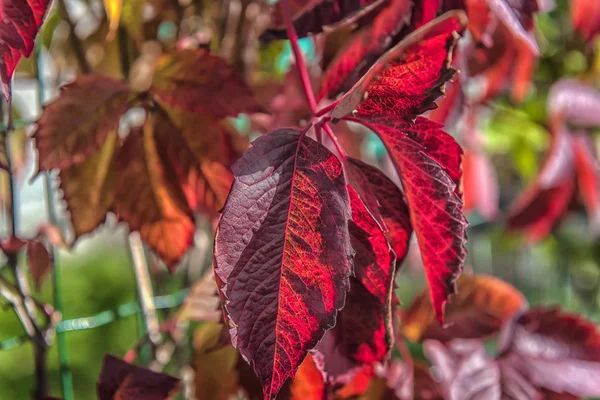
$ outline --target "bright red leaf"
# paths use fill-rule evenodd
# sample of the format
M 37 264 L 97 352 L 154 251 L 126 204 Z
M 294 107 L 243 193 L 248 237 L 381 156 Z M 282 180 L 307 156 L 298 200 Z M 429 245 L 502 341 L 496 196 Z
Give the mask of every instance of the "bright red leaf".
M 572 145 L 572 140 L 569 134 L 562 129 L 554 129 L 550 150 L 537 177 L 513 203 L 509 211 L 508 226 L 509 230 L 524 231 L 529 241 L 536 242 L 542 239 L 551 232 L 566 211 L 575 193 L 576 178 L 574 180 L 574 161 Z
M 402 191 L 379 169 L 354 158 L 348 157 L 346 161 L 346 171 L 349 182 L 356 191 L 369 211 L 383 229 L 396 256 L 396 264 L 398 269 L 407 254 L 412 229 L 410 222 L 409 212 Z
M 256 140 L 233 167 L 235 180 L 223 211 L 215 241 L 215 272 L 229 321 L 232 343 L 253 366 L 262 383 L 265 399 L 273 398 L 288 377 L 292 377 L 310 349 L 316 345 L 327 329 L 335 325 L 337 311 L 342 308 L 349 285 L 352 253 L 347 225 L 351 212 L 341 163 L 328 149 L 297 131 L 289 129 L 280 129 Z
M 41 26 L 51 3 L 51 0 L 4 0 L 0 6 L 0 17 L 2 20 L 2 24 L 0 28 L 0 51 L 2 55 L 0 62 L 0 88 L 6 98 L 10 98 L 11 94 L 11 80 L 15 69 L 22 56 L 29 57 L 34 47 L 34 41 Z
M 323 369 L 329 379 L 335 382 L 337 378 L 364 364 L 382 361 L 389 351 L 393 342 L 393 335 L 391 323 L 391 313 L 393 289 L 395 274 L 395 256 L 381 228 L 367 209 L 357 193 L 349 185 L 348 190 L 352 211 L 352 220 L 349 225 L 352 247 L 356 253 L 354 261 L 355 277 L 351 278 L 351 285 L 344 308 L 338 316 L 336 326 L 326 333 L 316 350 L 324 356 Z
M 481 150 L 470 150 L 465 150 L 462 163 L 463 175 L 464 208 L 465 212 L 476 211 L 483 217 L 488 220 L 492 220 L 498 215 L 498 210 L 499 192 L 496 173 L 494 167 L 491 162 Z
M 600 32 L 600 3 L 587 0 L 570 0 L 571 12 L 571 18 L 573 26 L 586 40 L 590 41 L 596 34 Z
M 436 124 L 424 118 L 418 118 L 414 124 L 405 123 L 391 117 L 389 120 L 374 121 L 365 125 L 377 133 L 384 144 L 400 176 L 409 207 L 411 221 L 419 244 L 432 299 L 432 303 L 438 320 L 442 321 L 444 305 L 449 294 L 455 293 L 454 283 L 461 271 L 466 253 L 465 244 L 467 223 L 463 214 L 461 200 L 457 194 L 458 181 L 460 177 L 460 160 L 462 151 L 456 142 Z
M 368 15 L 369 13 L 376 12 L 387 0 L 287 0 L 291 5 L 291 14 L 293 25 L 297 33 L 300 38 L 310 35 L 322 32 L 328 32 L 353 23 Z M 276 7 L 273 12 L 271 28 L 267 29 L 260 37 L 261 42 L 267 42 L 278 39 L 287 39 L 287 34 L 284 22 L 281 13 L 280 7 Z
M 130 364 L 111 355 L 107 355 L 104 360 L 103 366 L 97 386 L 98 400 L 169 400 L 173 399 L 179 390 L 180 384 L 180 380 L 171 376 L 159 373 Z
M 332 61 L 324 75 L 318 99 L 327 97 L 333 98 L 341 92 L 350 89 L 381 55 L 393 44 L 392 39 L 398 32 L 410 22 L 412 3 L 408 0 L 390 0 L 388 5 L 380 11 L 374 19 L 372 25 L 361 30 L 338 52 L 338 56 Z
M 446 14 L 424 25 L 409 35 L 380 58 L 342 98 L 331 114 L 333 119 L 340 119 L 349 114 L 358 106 L 356 117 L 371 117 L 384 114 L 403 119 L 411 119 L 420 114 L 435 107 L 433 101 L 443 93 L 443 85 L 454 75 L 455 70 L 450 67 L 451 52 L 458 37 L 457 32 L 462 32 L 466 22 L 466 17 L 461 11 L 454 11 Z

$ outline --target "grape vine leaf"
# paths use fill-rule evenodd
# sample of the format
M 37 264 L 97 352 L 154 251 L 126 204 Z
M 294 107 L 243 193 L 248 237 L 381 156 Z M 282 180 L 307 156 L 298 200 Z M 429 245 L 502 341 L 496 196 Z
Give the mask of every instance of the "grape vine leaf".
M 97 392 L 99 400 L 173 400 L 179 390 L 180 384 L 180 380 L 174 377 L 153 371 L 133 365 L 111 355 L 107 355 L 104 360 L 99 380 L 97 386 Z
M 11 0 L 3 1 L 0 13 L 2 20 L 2 25 L 0 28 L 0 51 L 2 55 L 0 59 L 0 89 L 6 98 L 10 100 L 11 94 L 11 82 L 14 71 L 19 61 L 24 56 L 29 58 L 34 48 L 34 44 L 37 34 L 45 19 L 48 10 L 52 2 L 49 0 L 23 0 L 19 1 Z
M 181 109 L 190 112 L 200 113 L 215 118 L 234 117 L 243 112 L 266 112 L 265 108 L 259 103 L 239 73 L 222 58 L 212 54 L 207 49 L 187 50 L 162 55 L 158 60 L 152 84 L 151 91 L 155 99 L 166 105 Z
M 99 75 L 82 75 L 73 82 L 63 87 L 59 96 L 52 102 L 44 107 L 43 113 L 37 123 L 37 127 L 34 136 L 39 156 L 39 170 L 61 169 L 82 163 L 96 150 L 101 147 L 109 134 L 118 128 L 121 117 L 128 107 L 132 96 L 126 83 L 107 77 Z
M 410 218 L 421 252 L 432 299 L 432 304 L 438 320 L 442 322 L 444 305 L 448 295 L 455 292 L 454 283 L 461 271 L 466 254 L 465 244 L 467 223 L 463 214 L 462 205 L 458 190 L 462 150 L 456 142 L 436 124 L 420 116 L 413 125 L 394 118 L 371 122 L 361 121 L 379 136 L 386 148 L 400 176 L 410 212 Z
M 435 106 L 433 101 L 443 94 L 443 85 L 454 76 L 455 70 L 450 67 L 451 52 L 458 38 L 458 33 L 462 32 L 466 24 L 466 15 L 460 11 L 451 11 L 417 29 L 388 51 L 372 66 L 352 88 L 342 96 L 331 114 L 334 120 L 339 119 L 351 113 L 358 107 L 355 116 L 362 117 L 369 117 L 383 113 L 389 114 L 401 119 L 411 119 Z
M 430 339 L 434 339 L 444 342 L 454 339 L 469 339 L 482 338 L 497 333 L 508 320 L 527 307 L 527 303 L 523 295 L 510 285 L 494 277 L 483 275 L 462 274 L 457 281 L 457 294 L 451 296 L 445 311 L 445 327 L 439 324 L 432 309 L 430 297 L 426 290 L 417 296 L 406 312 L 402 316 L 402 331 L 407 338 L 414 342 Z
M 232 168 L 235 178 L 218 226 L 215 242 L 215 273 L 221 294 L 225 301 L 224 309 L 228 318 L 232 343 L 252 366 L 262 382 L 265 399 L 274 398 L 287 378 L 292 377 L 310 349 L 314 348 L 327 329 L 334 327 L 337 311 L 343 307 L 352 269 L 352 252 L 348 228 L 351 211 L 342 166 L 337 157 L 324 147 L 302 133 L 292 129 L 279 129 L 256 140 Z
M 288 2 L 291 4 L 290 11 L 293 25 L 297 33 L 300 38 L 315 34 L 322 32 L 329 32 L 347 25 L 350 25 L 366 17 L 371 13 L 377 12 L 380 7 L 389 0 L 292 0 Z M 282 11 L 280 6 L 273 9 L 271 27 L 261 34 L 260 41 L 264 43 L 279 39 L 288 39 L 284 21 L 281 15 Z

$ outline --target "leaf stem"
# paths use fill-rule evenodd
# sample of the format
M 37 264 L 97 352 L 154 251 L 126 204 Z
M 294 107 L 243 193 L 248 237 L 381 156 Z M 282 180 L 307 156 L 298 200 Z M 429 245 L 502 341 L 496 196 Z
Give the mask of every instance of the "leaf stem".
M 317 111 L 315 114 L 316 117 L 320 117 L 326 114 L 334 109 L 339 103 L 339 99 Z
M 345 151 L 340 144 L 336 136 L 329 125 L 327 123 L 323 123 L 322 126 L 325 131 L 328 135 L 330 139 L 333 143 L 343 162 L 347 159 L 347 155 Z
M 288 0 L 283 0 L 281 3 L 281 13 L 285 23 L 288 36 L 299 74 L 302 82 L 304 93 L 309 105 L 312 114 L 315 115 L 317 112 L 317 105 L 304 59 L 298 44 L 298 37 L 290 16 Z

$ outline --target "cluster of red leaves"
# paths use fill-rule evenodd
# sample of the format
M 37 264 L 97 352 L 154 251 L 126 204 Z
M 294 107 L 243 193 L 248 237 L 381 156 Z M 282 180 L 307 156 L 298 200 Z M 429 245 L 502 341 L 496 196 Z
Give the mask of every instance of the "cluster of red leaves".
M 391 317 L 394 306 L 393 283 L 397 267 L 406 255 L 410 235 L 415 232 L 422 254 L 436 316 L 441 321 L 447 296 L 454 291 L 454 282 L 462 268 L 466 227 L 459 190 L 461 150 L 457 143 L 441 129 L 441 125 L 417 116 L 430 109 L 455 71 L 449 67 L 451 52 L 466 23 L 462 12 L 452 12 L 426 24 L 414 24 L 388 52 L 383 45 L 378 57 L 342 97 L 319 113 L 323 118 L 315 128 L 328 130 L 327 121 L 338 120 L 358 122 L 374 131 L 383 141 L 401 179 L 403 191 L 378 169 L 345 155 L 341 148 L 339 158 L 326 147 L 308 136 L 308 130 L 278 129 L 256 140 L 232 167 L 235 179 L 222 213 L 215 240 L 215 272 L 232 343 L 252 366 L 261 381 L 265 399 L 274 398 L 288 378 L 293 377 L 309 351 L 313 349 L 320 370 L 330 384 L 348 383 L 361 368 L 386 359 L 392 344 Z M 370 32 L 383 27 L 377 24 L 389 14 L 397 15 L 396 2 L 381 9 L 367 28 Z M 400 30 L 391 27 L 383 33 L 389 39 Z M 323 84 L 327 85 L 333 75 L 325 74 Z
M 224 118 L 243 112 L 263 111 L 245 83 L 224 60 L 204 50 L 189 50 L 163 56 L 158 59 L 152 85 L 148 91 L 140 93 L 133 90 L 125 83 L 105 76 L 87 75 L 64 87 L 57 99 L 45 107 L 34 135 L 39 156 L 39 170 L 60 169 L 60 183 L 70 214 L 76 238 L 92 231 L 105 220 L 107 212 L 112 211 L 133 230 L 139 231 L 143 239 L 170 267 L 174 267 L 191 245 L 194 231 L 194 212 L 200 211 L 213 216 L 222 207 L 233 179 L 229 168 L 246 146 L 244 140 Z M 124 138 L 119 127 L 125 113 L 135 107 L 143 107 L 146 113 L 144 125 L 131 127 Z
M 600 392 L 600 334 L 595 325 L 576 316 L 553 309 L 536 308 L 529 310 L 523 296 L 513 287 L 492 277 L 463 275 L 458 283 L 459 294 L 453 297 L 447 312 L 448 328 L 443 328 L 433 319 L 424 295 L 419 296 L 403 317 L 403 331 L 408 338 L 424 343 L 425 354 L 435 369 L 441 395 L 433 398 L 456 399 L 576 399 L 582 397 L 597 396 Z M 497 354 L 491 355 L 485 350 L 483 340 L 498 336 Z M 420 388 L 415 383 L 415 392 Z
M 577 81 L 565 79 L 556 83 L 551 89 L 547 104 L 552 137 L 551 146 L 536 178 L 515 201 L 509 215 L 508 225 L 510 229 L 523 231 L 530 242 L 535 242 L 547 236 L 557 224 L 577 198 L 578 191 L 589 218 L 592 232 L 598 232 L 600 220 L 600 164 L 597 157 L 595 144 L 585 129 L 600 126 L 600 119 L 597 112 L 600 102 L 600 93 L 595 89 Z

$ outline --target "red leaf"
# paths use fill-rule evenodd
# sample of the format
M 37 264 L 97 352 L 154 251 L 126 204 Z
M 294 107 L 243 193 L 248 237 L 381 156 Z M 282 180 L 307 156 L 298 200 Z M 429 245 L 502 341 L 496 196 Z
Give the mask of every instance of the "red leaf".
M 530 242 L 537 242 L 549 234 L 566 211 L 575 193 L 574 165 L 572 145 L 572 140 L 568 134 L 561 129 L 556 129 L 553 135 L 550 151 L 545 160 L 536 179 L 529 186 L 511 205 L 508 218 L 508 226 L 509 230 L 524 231 Z
M 564 392 L 583 397 L 595 397 L 600 396 L 600 333 L 594 323 L 587 321 L 576 315 L 564 313 L 557 309 L 542 309 L 538 308 L 530 311 L 517 319 L 513 326 L 507 326 L 504 335 L 504 341 L 503 352 L 509 352 L 517 357 L 515 362 L 521 370 L 526 372 L 530 378 L 536 385 L 558 392 Z
M 352 209 L 352 221 L 349 225 L 352 246 L 356 253 L 354 263 L 355 277 L 351 278 L 351 287 L 346 299 L 346 304 L 338 316 L 337 323 L 333 329 L 327 332 L 317 349 L 323 355 L 324 371 L 335 383 L 337 377 L 347 374 L 349 370 L 365 364 L 383 361 L 393 343 L 393 335 L 391 323 L 391 311 L 394 279 L 395 275 L 395 256 L 381 228 L 369 212 L 356 192 L 348 185 L 348 191 Z
M 588 215 L 591 221 L 593 228 L 597 229 L 600 222 L 600 163 L 598 162 L 595 145 L 594 141 L 584 133 L 576 133 L 572 135 L 572 141 L 575 159 L 575 168 L 577 176 L 579 189 Z
M 358 33 L 338 52 L 338 56 L 333 60 L 325 73 L 318 98 L 319 100 L 326 97 L 333 98 L 341 92 L 350 89 L 360 78 L 369 67 L 389 48 L 392 39 L 410 20 L 412 3 L 407 0 L 391 0 L 388 5 L 375 17 L 372 26 L 365 28 Z
M 466 238 L 466 221 L 463 215 L 461 200 L 456 193 L 458 180 L 460 179 L 460 158 L 463 152 L 453 139 L 440 129 L 440 125 L 434 123 L 424 118 L 418 118 L 413 126 L 394 119 L 388 122 L 390 126 L 383 125 L 384 121 L 364 123 L 377 134 L 384 144 L 400 176 L 408 203 L 412 225 L 417 237 L 431 293 L 433 306 L 438 320 L 442 322 L 444 305 L 449 294 L 454 293 L 454 282 L 460 273 L 466 254 L 465 244 Z
M 233 167 L 235 180 L 224 208 L 215 239 L 215 271 L 230 322 L 230 332 L 233 344 L 251 364 L 262 382 L 265 398 L 273 398 L 288 377 L 292 377 L 309 350 L 317 344 L 326 330 L 334 326 L 337 311 L 343 306 L 351 272 L 351 248 L 347 225 L 351 212 L 341 163 L 331 152 L 317 142 L 294 130 L 280 129 L 258 139 Z
M 52 270 L 52 258 L 47 248 L 40 242 L 36 240 L 32 240 L 27 242 L 27 259 L 29 268 L 37 290 L 40 290 L 44 278 Z
M 2 20 L 2 25 L 0 29 L 0 51 L 2 55 L 0 62 L 0 88 L 7 99 L 11 97 L 11 80 L 15 69 L 22 56 L 29 57 L 34 47 L 34 41 L 46 15 L 48 9 L 51 3 L 49 0 L 23 0 L 19 1 L 11 0 L 5 0 L 0 8 L 0 16 Z
M 314 363 L 313 359 L 310 355 L 307 356 L 298 369 L 297 373 L 290 386 L 291 400 L 322 400 L 325 393 L 325 383 L 321 373 Z
M 483 338 L 500 331 L 503 324 L 514 316 L 518 312 L 526 308 L 527 303 L 523 295 L 510 285 L 496 278 L 490 276 L 462 274 L 457 283 L 457 294 L 450 297 L 450 300 L 446 307 L 445 320 L 446 326 L 442 327 L 438 322 L 432 309 L 430 299 L 427 292 L 423 291 L 414 301 L 402 317 L 402 329 L 405 336 L 413 342 L 421 341 L 425 339 L 435 339 L 441 341 L 449 341 L 456 338 L 467 339 Z
M 439 11 L 442 0 L 416 0 L 415 3 L 415 8 L 413 12 L 412 25 L 417 28 L 434 19 Z
M 486 352 L 482 342 L 471 340 L 455 340 L 445 345 L 434 340 L 427 340 L 424 344 L 424 352 L 438 372 L 444 392 L 444 398 L 448 400 L 501 400 L 505 399 L 524 400 L 540 399 L 540 395 L 536 387 L 521 372 L 511 360 L 492 360 Z
M 530 30 L 533 23 L 533 13 L 538 11 L 537 0 L 521 0 L 517 1 L 503 0 L 485 0 L 490 9 L 495 15 L 514 36 L 528 46 L 530 50 L 535 56 L 539 55 L 539 49 L 535 40 Z
M 384 231 L 396 256 L 396 265 L 398 269 L 407 254 L 412 229 L 410 222 L 409 212 L 405 202 L 403 193 L 382 171 L 359 160 L 349 157 L 346 161 L 346 171 L 349 182 L 353 187 Z
M 234 117 L 243 112 L 265 112 L 264 107 L 259 104 L 239 73 L 222 58 L 211 54 L 208 50 L 198 49 L 200 50 L 187 50 L 161 56 L 158 60 L 151 91 L 158 100 L 168 105 L 192 112 L 201 113 L 215 118 Z
M 594 36 L 600 32 L 600 3 L 587 0 L 571 0 L 571 18 L 573 26 L 587 41 L 590 41 Z
M 93 152 L 101 147 L 110 133 L 118 128 L 121 117 L 128 107 L 131 94 L 126 83 L 98 75 L 83 75 L 73 82 L 61 88 L 61 94 L 52 102 L 45 106 L 41 117 L 37 122 L 37 129 L 34 135 L 39 155 L 39 166 L 40 170 L 62 169 L 84 162 Z
M 433 101 L 443 93 L 443 84 L 453 76 L 455 71 L 450 68 L 450 55 L 458 36 L 455 32 L 462 32 L 466 22 L 466 17 L 461 11 L 453 11 L 446 14 L 424 25 L 412 33 L 383 55 L 342 98 L 331 114 L 333 119 L 340 119 L 350 113 L 360 104 L 357 112 L 360 117 L 377 115 L 382 113 L 393 114 L 396 118 L 411 119 L 423 112 L 434 107 Z M 367 99 L 363 102 L 366 95 Z
M 483 217 L 488 220 L 493 220 L 497 215 L 498 211 L 499 191 L 498 192 L 497 177 L 494 168 L 490 161 L 482 151 L 474 150 L 466 150 L 463 159 L 463 176 L 464 208 L 465 212 L 476 211 Z
M 154 372 L 150 370 L 132 365 L 108 354 L 104 360 L 103 366 L 97 386 L 98 400 L 168 400 L 173 399 L 175 395 L 179 390 L 180 384 L 180 380 L 171 376 Z
M 294 27 L 297 33 L 300 38 L 315 34 L 322 32 L 328 32 L 353 23 L 373 12 L 376 12 L 382 4 L 388 0 L 290 0 L 292 8 L 292 18 Z M 273 11 L 271 28 L 266 30 L 260 37 L 261 42 L 267 43 L 273 40 L 288 38 L 284 22 L 281 16 L 281 12 L 280 7 L 276 7 Z

